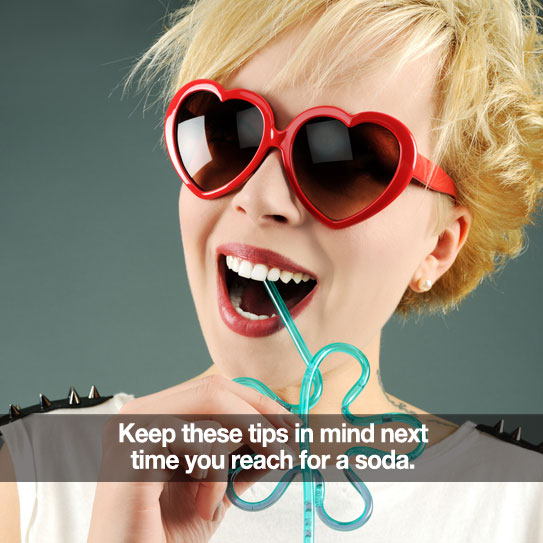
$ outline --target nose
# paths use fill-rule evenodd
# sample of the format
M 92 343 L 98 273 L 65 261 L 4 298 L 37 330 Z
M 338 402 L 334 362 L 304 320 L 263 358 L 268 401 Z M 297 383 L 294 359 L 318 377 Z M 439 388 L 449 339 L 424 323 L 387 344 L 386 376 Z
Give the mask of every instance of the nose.
M 277 224 L 287 224 L 291 226 L 299 226 L 305 220 L 305 210 L 294 194 L 287 179 L 279 150 L 275 149 L 269 152 L 260 165 L 252 175 L 236 193 L 231 202 L 236 212 L 246 215 L 256 224 L 262 226 Z

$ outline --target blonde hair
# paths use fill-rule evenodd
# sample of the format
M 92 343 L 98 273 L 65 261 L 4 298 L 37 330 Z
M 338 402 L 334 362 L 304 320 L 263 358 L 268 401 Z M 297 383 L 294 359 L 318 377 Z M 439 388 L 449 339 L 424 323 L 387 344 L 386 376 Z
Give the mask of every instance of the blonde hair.
M 471 211 L 473 218 L 468 238 L 452 266 L 427 293 L 416 293 L 407 288 L 396 312 L 405 316 L 411 311 L 446 311 L 454 307 L 486 277 L 497 271 L 511 258 L 518 256 L 525 245 L 525 225 L 532 224 L 543 194 L 543 83 L 542 38 L 537 29 L 537 3 L 516 0 L 289 0 L 201 0 L 170 15 L 168 31 L 138 61 L 129 81 L 140 72 L 139 86 L 159 85 L 158 99 L 166 103 L 181 85 L 198 77 L 224 81 L 275 37 L 293 26 L 311 19 L 312 27 L 285 65 L 270 83 L 278 87 L 293 81 L 302 81 L 309 88 L 320 88 L 332 79 L 340 83 L 360 77 L 373 66 L 388 62 L 399 68 L 406 62 L 431 52 L 439 54 L 439 73 L 435 87 L 434 159 L 455 181 L 459 193 L 458 203 Z M 439 232 L 446 223 L 451 206 L 450 198 L 440 194 L 437 210 Z

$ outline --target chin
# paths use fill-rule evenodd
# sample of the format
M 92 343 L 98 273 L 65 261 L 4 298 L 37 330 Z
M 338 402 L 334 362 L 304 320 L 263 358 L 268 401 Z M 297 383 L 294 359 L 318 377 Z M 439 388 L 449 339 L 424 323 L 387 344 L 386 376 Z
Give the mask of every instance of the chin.
M 295 349 L 289 337 L 278 350 L 276 340 L 269 347 L 260 343 L 268 343 L 267 339 L 255 340 L 260 346 L 253 345 L 244 338 L 240 338 L 239 334 L 235 336 L 228 330 L 229 339 L 221 338 L 211 344 L 208 343 L 210 353 L 217 369 L 222 375 L 230 379 L 241 377 L 249 377 L 260 381 L 271 388 L 278 388 L 292 384 L 300 385 L 305 369 L 305 365 Z

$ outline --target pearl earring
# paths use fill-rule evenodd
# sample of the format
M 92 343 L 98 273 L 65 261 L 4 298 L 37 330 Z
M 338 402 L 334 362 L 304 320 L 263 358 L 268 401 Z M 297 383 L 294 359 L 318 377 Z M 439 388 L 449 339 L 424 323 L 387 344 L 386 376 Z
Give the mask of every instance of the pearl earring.
M 431 289 L 432 285 L 432 281 L 428 279 L 422 278 L 420 279 L 419 279 L 417 284 L 418 288 L 422 291 L 427 291 Z

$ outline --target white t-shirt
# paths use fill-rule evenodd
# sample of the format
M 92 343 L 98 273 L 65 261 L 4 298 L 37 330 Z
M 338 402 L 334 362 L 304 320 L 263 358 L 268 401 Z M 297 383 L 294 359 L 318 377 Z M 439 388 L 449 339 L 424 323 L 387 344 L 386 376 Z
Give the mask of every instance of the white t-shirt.
M 413 483 L 381 482 L 367 484 L 374 501 L 373 513 L 367 524 L 354 531 L 339 532 L 327 527 L 317 516 L 315 524 L 315 543 L 339 543 L 360 542 L 385 543 L 543 543 L 543 482 L 510 483 L 452 482 Z M 23 543 L 86 543 L 96 483 L 26 483 L 18 483 L 21 518 L 21 535 Z M 417 469 L 450 471 L 470 469 L 476 463 L 493 473 L 517 463 L 524 465 L 541 480 L 543 472 L 543 455 L 501 441 L 476 429 L 474 423 L 468 421 L 448 437 L 428 449 L 420 459 Z M 301 484 L 292 482 L 280 500 L 264 511 L 250 512 L 231 507 L 211 540 L 212 543 L 248 542 L 252 543 L 303 542 L 303 493 Z M 353 520 L 363 512 L 361 498 L 349 483 L 326 483 L 325 507 L 329 515 L 341 521 Z M 13 423 L 1 428 L 14 459 L 20 454 L 28 454 L 29 435 L 25 432 L 23 424 Z M 133 397 L 122 393 L 99 405 L 83 410 L 88 413 L 115 413 Z M 243 494 L 243 499 L 250 501 L 262 500 L 277 483 L 256 483 Z M 67 448 L 65 461 L 69 462 L 70 452 Z M 74 410 L 57 410 L 70 413 Z

